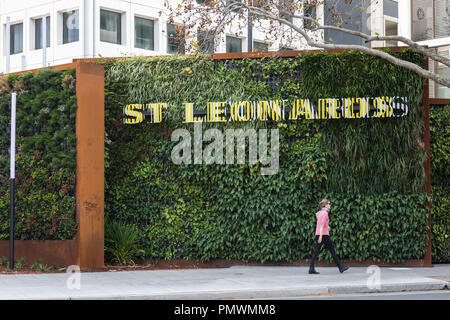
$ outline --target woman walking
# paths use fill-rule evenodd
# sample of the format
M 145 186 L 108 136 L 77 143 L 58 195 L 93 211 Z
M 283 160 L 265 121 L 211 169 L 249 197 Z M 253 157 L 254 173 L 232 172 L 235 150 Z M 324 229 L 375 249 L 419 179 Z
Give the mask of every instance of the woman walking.
M 338 267 L 341 273 L 349 269 L 349 267 L 341 264 L 340 260 L 335 251 L 333 244 L 329 235 L 329 220 L 328 213 L 331 207 L 331 202 L 327 199 L 323 199 L 320 203 L 321 210 L 316 213 L 317 221 L 315 235 L 316 244 L 312 258 L 309 270 L 309 274 L 319 274 L 314 267 L 315 261 L 319 254 L 323 242 L 326 248 L 330 251 L 334 261 Z

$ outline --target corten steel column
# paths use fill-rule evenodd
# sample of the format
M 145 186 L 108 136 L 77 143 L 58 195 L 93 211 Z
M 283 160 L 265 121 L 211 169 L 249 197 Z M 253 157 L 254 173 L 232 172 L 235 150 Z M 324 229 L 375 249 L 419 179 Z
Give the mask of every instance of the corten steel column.
M 424 80 L 423 99 L 423 118 L 424 128 L 423 137 L 424 147 L 426 154 L 426 159 L 424 164 L 425 176 L 426 180 L 425 184 L 425 188 L 426 192 L 429 197 L 431 196 L 431 171 L 430 148 L 430 110 L 429 87 L 429 80 Z M 432 241 L 431 230 L 432 226 L 431 209 L 431 204 L 428 200 L 426 203 L 426 207 L 428 218 L 428 241 L 426 247 L 424 262 L 424 266 L 432 266 Z M 427 71 L 429 66 L 428 62 L 428 58 L 425 57 L 425 68 Z
M 97 64 L 78 62 L 76 70 L 76 87 L 77 103 L 76 126 L 77 150 L 76 197 L 76 207 L 78 230 L 76 238 L 78 243 L 78 264 L 81 269 L 98 268 L 104 267 L 104 70 L 103 66 Z

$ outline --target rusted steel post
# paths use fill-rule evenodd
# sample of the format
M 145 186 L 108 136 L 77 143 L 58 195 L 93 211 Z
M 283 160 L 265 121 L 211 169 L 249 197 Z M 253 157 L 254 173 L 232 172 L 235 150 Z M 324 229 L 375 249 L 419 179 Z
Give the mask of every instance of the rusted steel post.
M 430 148 L 430 109 L 429 86 L 429 80 L 425 80 L 423 90 L 423 117 L 424 129 L 423 136 L 424 148 L 426 153 L 426 157 L 424 165 L 425 175 L 425 190 L 428 196 L 431 197 L 431 171 Z M 428 218 L 428 228 L 427 232 L 428 236 L 428 241 L 426 247 L 424 263 L 425 266 L 432 266 L 432 236 L 431 230 L 432 226 L 431 211 L 431 202 L 427 200 L 426 203 L 426 207 Z M 428 58 L 425 57 L 425 67 L 428 71 Z
M 78 231 L 76 237 L 78 244 L 78 264 L 81 269 L 100 268 L 104 267 L 104 136 L 105 132 L 104 121 L 104 67 L 98 64 L 78 62 L 76 70 L 76 87 L 77 103 L 76 126 L 77 150 L 76 192 L 76 208 Z

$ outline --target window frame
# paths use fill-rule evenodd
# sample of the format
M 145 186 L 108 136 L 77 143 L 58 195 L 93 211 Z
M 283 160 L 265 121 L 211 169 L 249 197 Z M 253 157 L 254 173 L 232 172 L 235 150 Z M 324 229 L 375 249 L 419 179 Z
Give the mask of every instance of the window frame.
M 134 48 L 144 50 L 155 51 L 156 45 L 156 26 L 157 20 L 154 19 L 149 17 L 145 17 L 137 15 L 135 15 L 134 18 Z M 137 31 L 136 29 L 138 20 L 152 21 L 152 36 L 151 43 L 152 45 L 150 49 L 142 47 L 138 47 L 137 44 Z M 146 40 L 143 38 L 142 38 L 142 39 Z
M 306 16 L 309 17 L 315 20 L 317 19 L 317 6 L 315 5 L 307 5 L 305 8 L 303 13 L 305 17 Z M 308 30 L 312 28 L 312 26 L 313 22 L 307 20 L 303 20 L 303 28 Z M 311 10 L 312 16 L 308 14 L 310 13 L 306 11 L 309 9 L 313 9 Z
M 181 43 L 175 44 L 170 44 L 170 37 L 169 26 L 173 26 L 175 34 L 176 34 L 176 29 L 177 25 L 179 27 L 181 26 L 177 24 L 166 23 L 167 41 L 167 45 L 166 49 L 168 54 L 185 54 L 186 52 L 186 42 L 184 34 L 183 33 L 183 38 Z M 176 44 L 178 49 L 177 52 L 170 52 L 169 47 L 172 46 L 176 46 Z M 180 50 L 180 47 L 182 47 L 182 50 Z M 177 37 L 174 38 L 177 39 Z
M 203 53 L 206 54 L 214 54 L 215 50 L 216 40 L 215 34 L 213 33 L 209 30 L 199 30 L 196 36 L 199 50 Z M 208 42 L 212 42 L 212 46 L 208 47 L 208 51 L 203 50 L 203 45 L 205 42 L 210 43 Z M 200 41 L 200 34 L 201 34 L 205 36 L 202 40 L 204 41 Z
M 123 34 L 122 30 L 124 30 L 123 26 L 122 25 L 122 17 L 123 13 L 115 10 L 113 9 L 104 8 L 100 8 L 100 13 L 99 11 L 100 16 L 99 23 L 99 32 L 100 34 L 99 38 L 100 42 L 103 42 L 111 44 L 119 45 L 123 45 Z M 118 25 L 117 23 L 118 28 L 115 41 L 119 42 L 115 42 L 107 40 L 102 40 L 102 30 L 108 31 L 110 30 L 102 29 L 102 12 L 110 14 L 115 15 L 116 19 L 118 16 Z
M 270 45 L 270 44 L 263 41 L 257 40 L 253 40 L 253 48 L 254 50 L 252 51 L 258 52 L 262 52 L 269 51 Z M 262 45 L 267 46 L 267 50 L 263 51 L 257 50 L 255 50 L 255 44 L 259 44 Z
M 24 47 L 24 23 L 23 21 L 12 24 L 10 24 L 10 50 L 9 54 L 12 55 L 23 53 Z M 14 32 L 15 28 L 19 26 L 20 24 L 22 29 L 21 36 L 21 42 L 20 51 L 13 51 L 15 42 L 14 39 Z
M 243 39 L 235 36 L 227 35 L 226 36 L 226 53 L 234 53 L 243 52 Z M 234 40 L 239 40 L 240 46 L 240 51 L 229 51 L 229 40 L 233 41 Z M 232 45 L 231 42 L 230 45 Z
M 78 9 L 74 9 L 61 12 L 62 24 L 62 35 L 61 44 L 63 45 L 72 43 L 80 41 L 80 10 L 77 8 Z M 70 42 L 69 38 L 70 33 L 69 30 L 72 30 L 67 28 L 67 21 L 65 24 L 65 16 L 71 13 L 76 13 L 77 17 L 77 20 L 78 28 L 74 30 L 76 30 L 76 39 L 71 41 Z M 67 41 L 65 40 L 67 37 Z
M 34 50 L 39 50 L 43 49 L 42 44 L 41 46 L 42 38 L 42 24 L 44 16 L 41 17 L 32 19 L 34 24 Z M 51 19 L 50 15 L 45 15 L 46 21 L 46 39 L 47 43 L 46 48 L 50 48 L 51 46 Z M 38 32 L 39 30 L 40 35 L 40 39 L 37 39 Z M 38 21 L 39 23 L 39 28 L 38 25 Z

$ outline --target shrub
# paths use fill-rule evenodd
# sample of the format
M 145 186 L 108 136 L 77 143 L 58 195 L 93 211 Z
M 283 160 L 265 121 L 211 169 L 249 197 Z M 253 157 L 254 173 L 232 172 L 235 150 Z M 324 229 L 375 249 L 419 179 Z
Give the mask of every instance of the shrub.
M 134 263 L 133 258 L 138 255 L 143 253 L 143 250 L 137 248 L 138 229 L 135 226 L 115 221 L 111 221 L 105 220 L 105 252 L 111 255 L 112 259 L 111 260 L 119 264 L 123 264 Z

